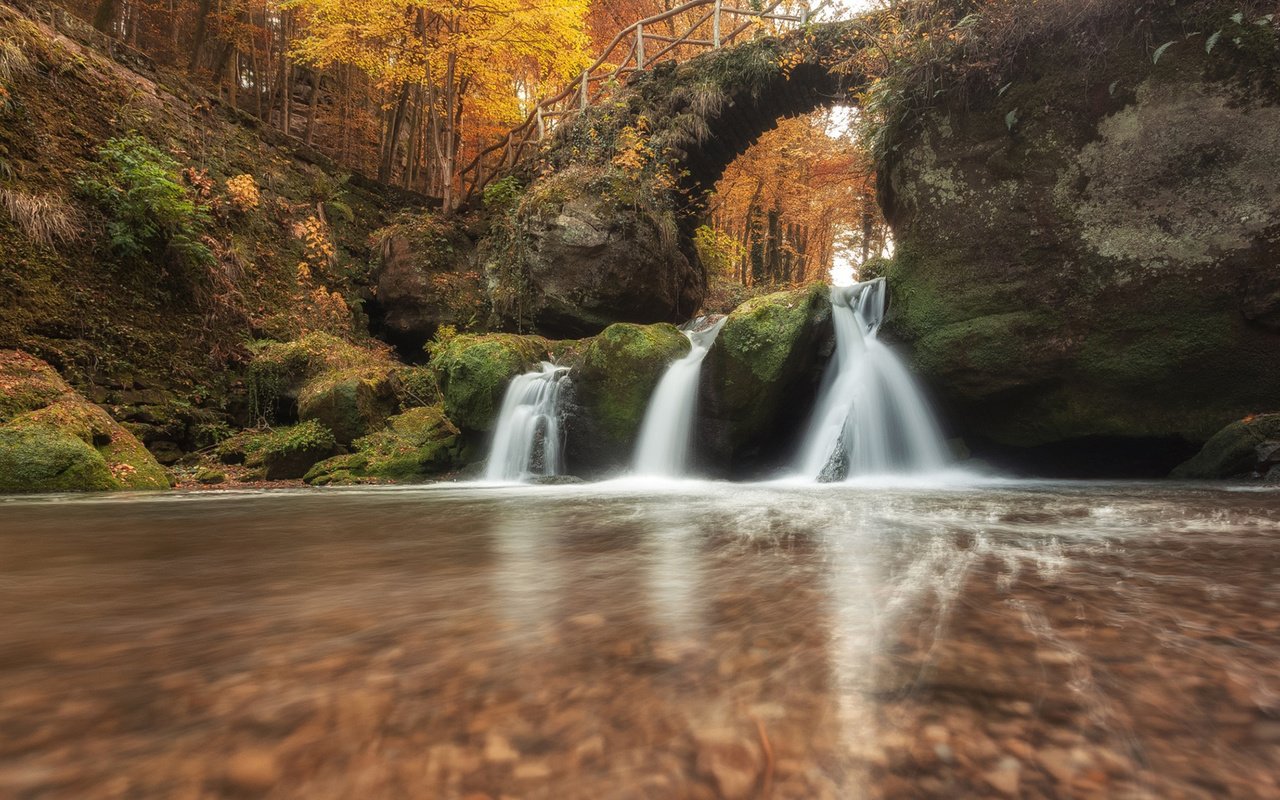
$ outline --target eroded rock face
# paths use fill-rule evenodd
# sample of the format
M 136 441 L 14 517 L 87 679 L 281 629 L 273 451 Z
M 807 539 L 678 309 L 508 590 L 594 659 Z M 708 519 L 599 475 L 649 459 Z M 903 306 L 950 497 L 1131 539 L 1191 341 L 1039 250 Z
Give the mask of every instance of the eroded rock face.
M 0 351 L 0 492 L 99 491 L 129 489 L 168 489 L 170 484 L 164 471 L 143 445 L 104 411 L 73 390 L 48 364 L 21 351 Z
M 407 356 L 419 356 L 423 346 L 441 325 L 463 326 L 476 315 L 483 315 L 484 298 L 479 274 L 473 263 L 473 245 L 463 232 L 449 228 L 422 231 L 402 230 L 389 234 L 383 241 L 378 267 L 374 274 L 375 294 L 373 308 L 381 335 Z
M 1186 46 L 1156 67 L 1136 56 L 1086 75 L 1064 72 L 1060 61 L 1045 69 L 1038 82 L 1023 74 L 1002 98 L 972 110 L 933 114 L 902 145 L 881 176 L 886 214 L 895 227 L 898 254 L 888 273 L 897 307 L 892 331 L 913 343 L 915 365 L 941 400 L 949 420 L 982 454 L 982 445 L 1036 447 L 1104 438 L 1136 440 L 1182 438 L 1190 454 L 1216 431 L 1234 419 L 1273 407 L 1280 387 L 1280 238 L 1280 107 L 1235 85 L 1202 78 L 1209 65 L 1202 51 Z M 1011 131 L 1005 115 L 1019 109 Z
M 628 190 L 593 170 L 570 169 L 539 181 L 482 247 L 481 254 L 491 305 L 503 321 L 557 337 L 593 335 L 614 322 L 685 322 L 696 312 L 706 292 L 705 278 L 678 245 L 678 230 L 671 211 L 648 211 L 620 195 Z

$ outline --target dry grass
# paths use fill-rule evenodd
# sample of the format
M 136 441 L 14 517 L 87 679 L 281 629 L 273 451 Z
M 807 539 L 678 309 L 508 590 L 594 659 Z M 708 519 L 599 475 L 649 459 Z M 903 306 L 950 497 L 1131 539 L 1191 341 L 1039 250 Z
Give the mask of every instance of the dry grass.
M 4 208 L 20 230 L 31 240 L 49 246 L 59 243 L 69 243 L 79 237 L 81 230 L 81 220 L 77 211 L 56 195 L 33 195 L 10 189 L 0 189 L 0 207 Z
M 10 39 L 0 39 L 0 85 L 10 85 L 16 78 L 29 73 L 32 69 L 32 64 L 21 46 L 16 42 Z

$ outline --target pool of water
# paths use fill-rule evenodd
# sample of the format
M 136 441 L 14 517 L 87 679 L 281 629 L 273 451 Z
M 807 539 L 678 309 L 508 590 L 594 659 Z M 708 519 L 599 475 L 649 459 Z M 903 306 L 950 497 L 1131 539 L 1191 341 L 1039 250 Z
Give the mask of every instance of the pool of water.
M 1280 797 L 1280 492 L 1170 484 L 1000 484 L 902 487 L 620 483 L 569 487 L 441 487 L 4 499 L 0 508 L 0 797 L 588 798 Z

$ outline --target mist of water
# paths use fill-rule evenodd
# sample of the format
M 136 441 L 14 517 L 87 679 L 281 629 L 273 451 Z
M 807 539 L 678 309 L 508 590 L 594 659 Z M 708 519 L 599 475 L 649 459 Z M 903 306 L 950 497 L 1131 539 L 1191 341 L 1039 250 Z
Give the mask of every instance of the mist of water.
M 827 481 L 882 474 L 921 474 L 942 470 L 948 461 L 945 439 L 919 387 L 902 359 L 877 338 L 887 305 L 886 283 L 882 278 L 849 286 L 832 287 L 831 294 L 837 349 L 825 376 L 816 407 L 800 449 L 798 469 L 803 477 Z
M 656 388 L 647 408 L 640 432 L 635 458 L 634 474 L 647 477 L 680 478 L 689 474 L 698 391 L 703 362 L 725 321 L 723 317 L 712 325 L 698 329 L 696 325 L 684 333 L 691 341 L 691 350 L 686 356 L 670 365 Z

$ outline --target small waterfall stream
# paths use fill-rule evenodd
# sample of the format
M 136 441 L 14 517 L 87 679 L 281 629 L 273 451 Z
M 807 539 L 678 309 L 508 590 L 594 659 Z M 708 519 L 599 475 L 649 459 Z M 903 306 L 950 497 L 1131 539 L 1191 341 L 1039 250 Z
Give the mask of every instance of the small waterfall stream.
M 725 321 L 722 317 L 711 326 L 698 329 L 696 324 L 684 332 L 692 346 L 689 354 L 670 365 L 657 386 L 649 402 L 640 431 L 633 470 L 635 474 L 648 477 L 676 478 L 685 476 L 688 471 L 698 390 L 702 364 Z
M 523 480 L 532 476 L 553 476 L 561 473 L 562 467 L 559 397 L 567 369 L 544 361 L 539 370 L 520 375 L 512 380 L 506 392 L 495 429 L 493 441 L 485 473 L 485 480 L 506 482 Z
M 887 293 L 884 278 L 844 287 L 832 287 L 831 294 L 837 348 L 823 381 L 815 410 L 801 447 L 798 468 L 803 477 L 827 481 L 876 474 L 926 473 L 943 469 L 948 462 L 945 440 L 927 403 L 903 360 L 876 338 L 886 310 Z

